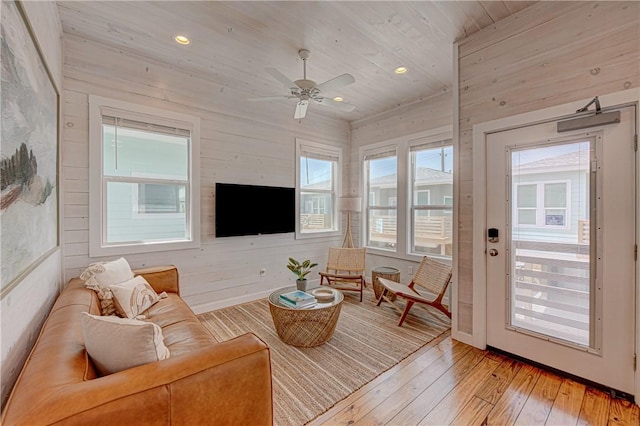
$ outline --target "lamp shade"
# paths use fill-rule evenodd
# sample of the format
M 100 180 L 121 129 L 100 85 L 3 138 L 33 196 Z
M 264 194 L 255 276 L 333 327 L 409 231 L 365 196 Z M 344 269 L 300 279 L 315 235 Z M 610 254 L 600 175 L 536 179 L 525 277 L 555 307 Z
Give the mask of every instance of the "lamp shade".
M 361 210 L 361 197 L 339 197 L 339 211 L 360 212 Z

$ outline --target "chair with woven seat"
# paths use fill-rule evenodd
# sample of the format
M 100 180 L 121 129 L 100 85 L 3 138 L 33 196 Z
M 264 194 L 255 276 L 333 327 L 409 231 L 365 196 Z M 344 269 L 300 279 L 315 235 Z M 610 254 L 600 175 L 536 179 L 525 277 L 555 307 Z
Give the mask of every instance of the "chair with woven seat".
M 326 268 L 325 272 L 318 272 L 321 277 L 320 285 L 327 285 L 339 290 L 356 292 L 360 293 L 360 302 L 363 298 L 363 290 L 365 286 L 365 264 L 366 248 L 344 248 L 330 247 Z
M 401 326 L 408 314 L 412 306 L 416 303 L 426 304 L 439 310 L 451 319 L 451 313 L 447 307 L 442 304 L 442 300 L 447 290 L 452 274 L 452 267 L 448 265 L 425 256 L 419 266 L 410 283 L 406 285 L 383 278 L 378 277 L 378 283 L 383 286 L 383 290 L 377 302 L 378 307 L 384 299 L 402 313 L 397 326 Z M 391 300 L 387 296 L 387 292 L 392 292 L 399 298 L 405 299 L 407 303 L 403 311 Z M 418 291 L 417 287 L 421 287 L 422 293 Z

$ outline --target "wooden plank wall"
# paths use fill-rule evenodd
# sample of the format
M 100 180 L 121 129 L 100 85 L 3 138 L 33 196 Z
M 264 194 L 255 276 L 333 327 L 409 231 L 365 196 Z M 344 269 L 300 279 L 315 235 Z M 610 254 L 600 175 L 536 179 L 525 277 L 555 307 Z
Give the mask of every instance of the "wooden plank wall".
M 222 182 L 295 187 L 295 137 L 346 148 L 348 144 L 349 127 L 347 122 L 318 114 L 316 109 L 310 108 L 306 119 L 300 121 L 292 119 L 295 104 L 251 103 L 246 101 L 246 94 L 216 83 L 214 74 L 200 74 L 88 40 L 65 33 L 64 90 L 64 172 L 65 194 L 64 217 L 64 266 L 65 280 L 78 275 L 89 263 L 106 259 L 88 257 L 89 220 L 88 216 L 89 186 L 88 95 L 93 94 L 197 116 L 201 118 L 201 249 L 125 255 L 132 267 L 174 263 L 180 270 L 182 296 L 195 311 L 200 312 L 265 296 L 273 289 L 294 283 L 295 277 L 286 269 L 287 257 L 310 258 L 324 266 L 329 246 L 341 242 L 340 237 L 296 240 L 292 234 L 226 238 L 214 238 L 214 182 Z M 266 276 L 261 277 L 259 271 L 266 268 Z M 275 206 L 255 206 L 258 210 Z
M 449 91 L 439 95 L 368 118 L 351 122 L 351 136 L 350 159 L 348 166 L 348 173 L 350 185 L 348 189 L 349 193 L 354 196 L 362 196 L 362 172 L 360 164 L 360 148 L 367 145 L 390 140 L 438 128 L 452 124 L 453 118 L 452 95 Z M 369 254 L 367 258 L 367 270 L 380 266 L 389 266 L 397 268 L 401 271 L 401 281 L 409 281 L 408 266 L 415 266 L 418 262 L 384 256 Z M 358 232 L 358 240 L 354 231 L 354 241 L 358 241 L 361 246 L 364 241 L 359 238 L 361 233 L 361 214 L 352 214 L 352 228 Z
M 472 222 L 473 210 L 472 129 L 475 124 L 631 88 L 637 88 L 640 84 L 640 3 L 634 1 L 624 2 L 539 2 L 482 30 L 459 42 L 459 164 L 458 168 L 460 188 L 456 201 L 459 205 L 458 284 L 459 303 L 457 312 L 460 331 L 472 334 L 472 295 L 473 285 L 472 262 Z
M 16 379 L 39 334 L 41 327 L 49 312 L 57 296 L 62 281 L 62 259 L 61 250 L 57 249 L 39 264 L 14 287 L 0 302 L 2 344 L 1 345 L 1 358 L 0 401 L 3 408 Z M 62 31 L 55 1 L 40 1 L 38 2 L 21 2 L 55 84 L 60 91 L 62 87 Z M 58 196 L 61 196 L 60 186 L 58 186 Z

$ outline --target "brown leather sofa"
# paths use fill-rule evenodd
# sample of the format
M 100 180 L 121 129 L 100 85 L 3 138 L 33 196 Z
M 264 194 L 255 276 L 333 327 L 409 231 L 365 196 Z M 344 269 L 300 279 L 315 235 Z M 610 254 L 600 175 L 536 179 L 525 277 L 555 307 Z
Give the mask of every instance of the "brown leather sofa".
M 169 294 L 144 313 L 148 319 L 162 327 L 165 345 L 170 349 L 170 358 L 126 370 L 99 378 L 84 348 L 80 318 L 83 311 L 99 315 L 99 303 L 94 291 L 85 288 L 78 278 L 72 278 L 57 300 L 13 389 L 2 415 L 2 425 L 76 424 L 81 425 L 205 425 L 271 425 L 273 421 L 270 356 L 268 347 L 252 333 L 219 344 L 202 325 L 179 295 L 178 273 L 175 267 L 160 267 L 133 271 L 144 277 L 158 293 L 165 291 Z

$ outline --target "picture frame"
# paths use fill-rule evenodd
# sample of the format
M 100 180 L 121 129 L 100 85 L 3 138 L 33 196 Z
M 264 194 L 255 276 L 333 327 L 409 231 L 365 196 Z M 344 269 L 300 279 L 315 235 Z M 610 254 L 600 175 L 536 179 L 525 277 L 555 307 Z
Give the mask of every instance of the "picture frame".
M 3 1 L 1 19 L 2 46 L 1 51 L 2 76 L 1 97 L 2 104 L 0 162 L 0 265 L 1 269 L 0 298 L 4 297 L 40 264 L 59 248 L 59 91 L 21 3 L 17 1 Z

